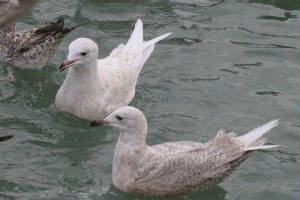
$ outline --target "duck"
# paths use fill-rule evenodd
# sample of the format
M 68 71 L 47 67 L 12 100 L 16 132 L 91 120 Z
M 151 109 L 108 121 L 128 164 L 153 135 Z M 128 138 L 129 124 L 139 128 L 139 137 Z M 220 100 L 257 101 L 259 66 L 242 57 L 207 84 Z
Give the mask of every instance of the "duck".
M 64 28 L 64 18 L 60 17 L 57 21 L 47 23 L 42 26 L 38 28 L 31 28 L 21 31 L 17 31 L 15 24 L 10 24 L 0 30 L 0 62 L 8 63 L 24 69 L 40 69 L 47 64 L 50 57 L 54 55 L 60 44 L 64 37 L 78 26 L 74 26 L 69 28 Z

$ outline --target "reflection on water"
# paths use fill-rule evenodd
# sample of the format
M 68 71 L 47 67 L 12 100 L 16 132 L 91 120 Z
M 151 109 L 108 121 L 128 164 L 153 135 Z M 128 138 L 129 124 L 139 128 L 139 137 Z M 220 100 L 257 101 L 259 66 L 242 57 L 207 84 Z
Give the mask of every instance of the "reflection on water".
M 162 197 L 161 197 L 157 199 L 164 200 L 198 200 L 200 196 L 202 200 L 211 200 L 212 198 L 215 200 L 224 200 L 227 192 L 223 189 L 218 186 L 210 190 L 196 192 L 196 193 L 178 196 Z M 154 198 L 152 197 L 147 197 L 139 195 L 134 195 L 121 192 L 112 186 L 105 192 L 104 196 L 103 194 L 104 199 L 111 200 L 121 199 L 124 200 L 129 200 L 133 199 L 140 200 L 151 200 Z
M 299 199 L 299 0 L 253 0 L 217 1 L 179 0 L 161 1 L 115 0 L 63 1 L 53 0 L 41 2 L 18 26 L 23 27 L 43 23 L 63 15 L 68 15 L 68 23 L 77 24 L 86 24 L 66 37 L 55 55 L 43 70 L 24 70 L 0 63 L 0 136 L 15 135 L 12 139 L 2 142 L 0 146 L 1 157 L 0 166 L 0 199 L 81 199 L 182 199 L 186 200 L 201 199 L 270 199 L 274 200 L 291 199 Z M 112 186 L 111 173 L 113 151 L 118 135 L 116 131 L 108 127 L 91 128 L 88 121 L 57 111 L 53 103 L 57 91 L 66 74 L 57 72 L 57 68 L 66 56 L 69 42 L 79 37 L 90 37 L 99 44 L 100 57 L 105 57 L 120 43 L 126 42 L 139 16 L 145 23 L 144 38 L 149 39 L 167 32 L 173 32 L 172 36 L 157 45 L 152 56 L 143 68 L 132 105 L 142 109 L 148 119 L 149 129 L 148 144 L 155 144 L 169 141 L 188 140 L 204 142 L 214 137 L 218 129 L 222 128 L 242 134 L 261 124 L 276 118 L 281 118 L 281 124 L 267 136 L 269 143 L 283 145 L 279 150 L 256 152 L 234 172 L 229 178 L 214 189 L 176 197 L 150 198 L 123 193 Z

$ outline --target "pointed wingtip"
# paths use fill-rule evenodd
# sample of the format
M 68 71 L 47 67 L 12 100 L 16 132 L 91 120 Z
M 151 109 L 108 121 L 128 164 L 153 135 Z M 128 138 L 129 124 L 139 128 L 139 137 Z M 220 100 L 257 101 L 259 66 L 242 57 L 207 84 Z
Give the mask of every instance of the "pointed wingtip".
M 82 26 L 86 26 L 87 24 L 86 22 L 85 24 L 81 24 L 73 26 L 68 28 L 64 28 L 63 30 L 63 34 L 65 35 L 69 33 L 75 29 Z
M 247 147 L 246 146 L 245 151 L 250 151 L 259 150 L 268 149 L 281 147 L 281 145 L 260 145 L 262 146 L 257 146 Z
M 144 43 L 144 49 L 146 49 L 153 45 L 154 45 L 158 42 L 162 40 L 172 34 L 170 31 L 169 33 L 167 33 L 163 35 L 157 37 L 151 40 Z
M 171 32 L 165 34 L 166 36 L 167 37 L 171 35 L 173 33 Z
M 171 35 L 173 33 L 172 32 L 166 33 L 156 38 L 162 38 L 159 40 L 161 40 Z
M 267 132 L 272 129 L 278 125 L 279 125 L 279 119 L 275 119 L 275 120 L 270 121 L 265 124 L 262 125 L 254 129 L 255 130 L 262 129 L 260 128 L 268 129 L 264 132 Z
M 237 137 L 244 143 L 246 147 L 250 147 L 254 145 L 251 145 L 265 134 L 268 133 L 268 132 L 279 124 L 279 119 L 275 119 L 275 120 L 270 121 L 265 124 L 262 125 L 241 136 Z
M 274 127 L 275 127 L 279 125 L 280 119 L 276 119 L 271 121 L 267 124 L 271 124 L 273 128 Z
M 51 22 L 47 23 L 40 27 L 36 30 L 36 33 L 46 33 L 56 31 L 63 31 L 64 27 L 64 23 L 65 21 L 64 17 L 60 17 L 57 21 L 53 22 Z
M 141 20 L 142 19 L 138 19 L 135 25 L 135 27 L 126 45 L 130 46 L 131 47 L 135 47 L 142 46 L 143 42 L 143 24 Z
M 137 25 L 141 24 L 142 25 L 143 24 L 141 19 L 139 18 L 138 17 L 136 24 Z

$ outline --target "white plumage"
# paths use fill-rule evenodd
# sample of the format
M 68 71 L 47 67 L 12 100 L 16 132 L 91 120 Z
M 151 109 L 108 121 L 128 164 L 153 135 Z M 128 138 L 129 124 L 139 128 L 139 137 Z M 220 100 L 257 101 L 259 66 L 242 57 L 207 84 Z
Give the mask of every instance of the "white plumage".
M 75 40 L 70 44 L 68 58 L 59 69 L 63 70 L 70 67 L 66 77 L 56 96 L 55 102 L 58 109 L 88 120 L 99 120 L 103 119 L 113 111 L 121 106 L 128 105 L 134 97 L 136 84 L 140 71 L 144 64 L 151 54 L 156 43 L 170 35 L 170 33 L 161 36 L 149 41 L 143 41 L 143 25 L 140 19 L 135 23 L 135 28 L 130 37 L 126 45 L 121 44 L 115 49 L 111 53 L 108 57 L 98 60 L 98 47 L 96 43 L 89 39 L 85 38 L 80 38 Z

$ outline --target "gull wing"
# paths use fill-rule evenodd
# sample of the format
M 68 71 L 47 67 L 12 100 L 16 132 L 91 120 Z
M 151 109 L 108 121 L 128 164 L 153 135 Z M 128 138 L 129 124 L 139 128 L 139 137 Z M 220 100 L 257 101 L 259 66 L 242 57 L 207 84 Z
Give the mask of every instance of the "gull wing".
M 141 163 L 140 166 L 144 166 L 136 170 L 135 177 L 136 184 L 147 185 L 155 185 L 159 187 L 163 186 L 174 188 L 187 187 L 208 188 L 222 181 L 243 161 L 247 158 L 248 152 L 243 151 L 242 147 L 233 140 L 232 140 L 230 136 L 223 134 L 225 135 L 219 135 L 214 139 L 200 147 L 188 150 L 164 153 L 155 155 Z

